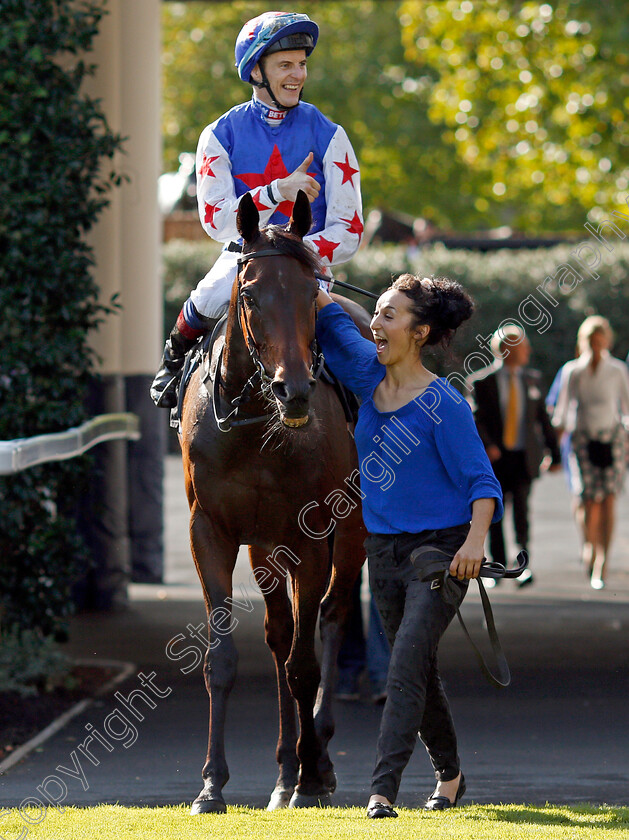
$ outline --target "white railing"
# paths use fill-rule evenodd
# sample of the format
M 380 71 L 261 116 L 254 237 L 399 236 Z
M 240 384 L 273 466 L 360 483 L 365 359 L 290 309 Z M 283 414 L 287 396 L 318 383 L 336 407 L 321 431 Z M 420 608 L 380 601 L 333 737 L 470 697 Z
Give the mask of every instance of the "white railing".
M 0 475 L 13 474 L 42 463 L 68 459 L 82 454 L 92 447 L 102 442 L 117 439 L 137 440 L 141 437 L 138 416 L 130 413 L 115 413 L 96 416 L 80 426 L 58 433 L 46 434 L 33 437 L 0 442 Z

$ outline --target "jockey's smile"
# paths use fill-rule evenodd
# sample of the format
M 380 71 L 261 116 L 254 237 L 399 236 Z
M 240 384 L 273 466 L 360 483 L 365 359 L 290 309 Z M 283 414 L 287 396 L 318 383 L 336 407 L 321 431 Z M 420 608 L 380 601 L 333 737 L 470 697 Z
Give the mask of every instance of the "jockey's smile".
M 264 70 L 275 99 L 279 105 L 290 108 L 298 104 L 307 75 L 307 61 L 305 49 L 297 49 L 278 52 L 264 57 Z M 269 106 L 274 104 L 266 88 L 258 88 L 256 93 L 259 99 Z M 261 81 L 260 66 L 256 65 L 252 72 L 252 78 L 256 81 Z

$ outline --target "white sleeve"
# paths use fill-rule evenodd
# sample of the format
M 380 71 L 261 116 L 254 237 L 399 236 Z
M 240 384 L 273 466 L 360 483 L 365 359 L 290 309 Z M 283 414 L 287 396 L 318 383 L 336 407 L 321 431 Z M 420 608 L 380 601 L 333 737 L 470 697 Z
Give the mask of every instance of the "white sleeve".
M 553 426 L 568 429 L 571 404 L 574 399 L 575 393 L 575 369 L 573 368 L 562 374 L 560 388 L 552 419 Z
M 629 373 L 626 364 L 620 360 L 618 367 L 619 367 L 620 381 L 620 391 L 619 395 L 620 411 L 623 423 L 629 429 Z
M 351 258 L 359 246 L 363 230 L 362 204 L 360 186 L 360 174 L 357 160 L 347 134 L 339 125 L 329 144 L 323 159 L 323 168 L 325 180 L 326 214 L 325 227 L 316 233 L 308 235 L 304 240 L 311 244 L 322 259 L 323 266 L 335 265 L 345 262 Z
M 219 242 L 227 242 L 240 238 L 236 225 L 236 217 L 239 203 L 242 196 L 236 196 L 230 158 L 226 150 L 217 139 L 209 125 L 201 134 L 196 154 L 197 202 L 201 224 L 208 235 Z M 260 213 L 260 226 L 266 225 L 274 212 L 281 197 L 274 180 L 270 185 L 253 188 L 250 192 Z

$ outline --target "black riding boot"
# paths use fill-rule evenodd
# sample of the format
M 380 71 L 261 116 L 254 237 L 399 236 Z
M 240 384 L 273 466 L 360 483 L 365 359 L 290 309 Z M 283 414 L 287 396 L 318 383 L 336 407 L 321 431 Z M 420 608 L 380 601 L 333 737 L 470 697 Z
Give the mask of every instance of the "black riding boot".
M 177 389 L 184 363 L 186 354 L 196 342 L 198 338 L 186 338 L 179 330 L 176 324 L 166 342 L 160 368 L 155 377 L 150 389 L 150 395 L 156 406 L 170 409 L 177 405 Z

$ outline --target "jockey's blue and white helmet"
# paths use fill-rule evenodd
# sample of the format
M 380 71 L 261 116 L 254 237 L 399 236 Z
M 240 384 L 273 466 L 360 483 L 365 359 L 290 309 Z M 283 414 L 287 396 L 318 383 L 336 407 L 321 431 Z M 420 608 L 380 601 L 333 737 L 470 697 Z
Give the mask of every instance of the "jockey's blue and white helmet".
M 300 49 L 305 49 L 307 57 L 312 52 L 317 42 L 319 31 L 318 25 L 305 14 L 271 11 L 257 16 L 245 24 L 238 35 L 235 46 L 235 62 L 240 78 L 246 82 L 251 82 L 251 72 L 263 54 L 270 54 L 277 51 Z

